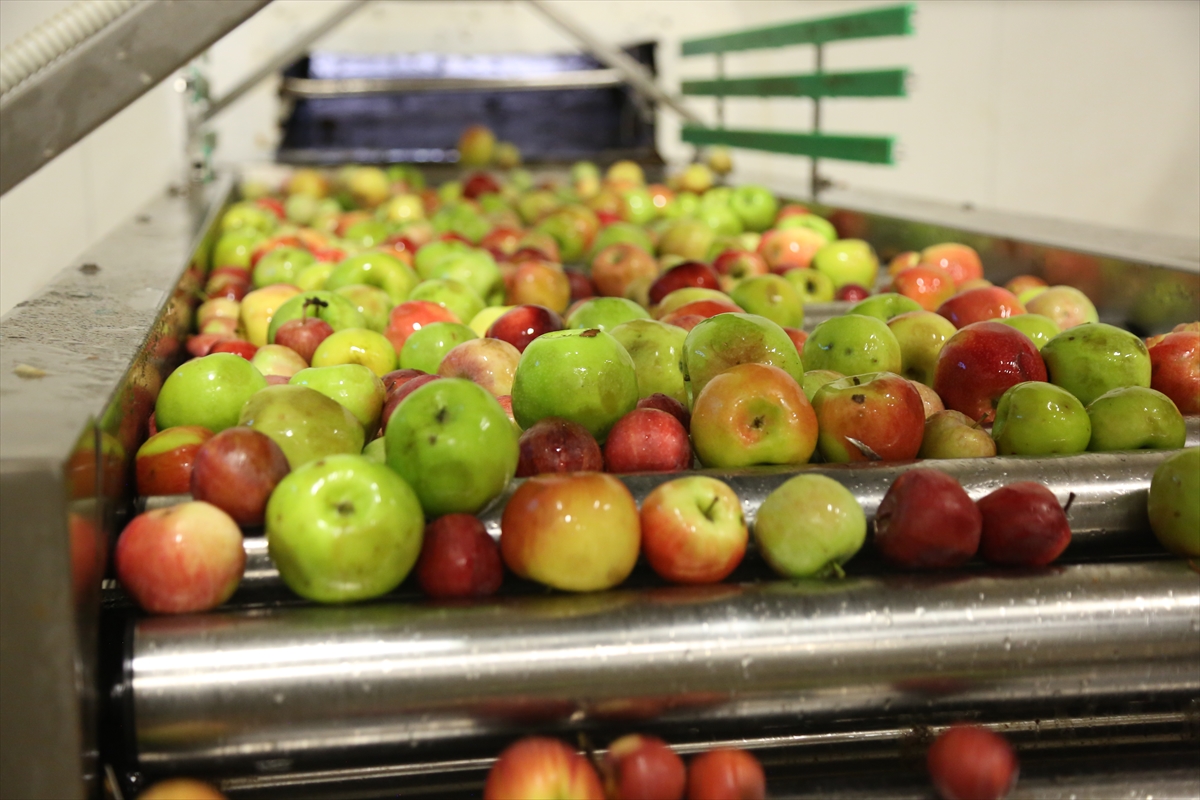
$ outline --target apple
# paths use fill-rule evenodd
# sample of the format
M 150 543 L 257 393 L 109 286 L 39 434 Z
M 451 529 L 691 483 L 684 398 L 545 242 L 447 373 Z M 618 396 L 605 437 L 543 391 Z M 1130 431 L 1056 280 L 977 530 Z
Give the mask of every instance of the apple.
M 325 197 L 329 190 L 329 183 L 325 176 L 317 170 L 312 168 L 299 168 L 294 171 L 288 179 L 286 186 L 286 190 L 289 195 L 303 194 L 319 199 Z
M 1057 325 L 1047 317 L 1037 314 L 1025 313 L 1015 315 L 1005 318 L 994 318 L 989 321 L 1008 325 L 1020 331 L 1030 338 L 1039 351 L 1053 338 L 1061 332 Z
M 600 295 L 612 297 L 628 297 L 627 292 L 635 283 L 644 282 L 648 287 L 658 276 L 658 265 L 649 253 L 630 243 L 620 242 L 608 246 L 598 252 L 591 261 L 591 279 Z
M 841 239 L 824 245 L 813 255 L 811 264 L 812 268 L 829 276 L 837 289 L 849 284 L 857 284 L 864 287 L 874 287 L 878 272 L 879 264 L 875 252 L 867 242 L 857 239 Z
M 992 433 L 1000 455 L 1040 455 L 1080 453 L 1087 450 L 1092 431 L 1089 417 L 1082 403 L 1073 394 L 1058 386 L 1038 381 L 1030 381 L 1016 384 L 1004 392 L 997 405 Z
M 141 608 L 151 613 L 191 613 L 209 610 L 222 604 L 234 593 L 243 575 L 245 560 L 241 529 L 229 515 L 209 503 L 194 501 L 138 514 L 123 530 L 116 545 L 115 558 L 116 573 L 122 587 Z
M 663 233 L 658 245 L 659 255 L 677 255 L 687 260 L 704 261 L 716 235 L 710 226 L 698 219 L 679 219 L 670 224 Z
M 542 737 L 525 737 L 503 751 L 489 772 L 483 794 L 485 800 L 530 800 L 534 798 L 560 798 L 564 800 L 604 800 L 605 794 L 600 780 L 590 761 L 557 739 Z
M 956 479 L 937 469 L 918 468 L 904 471 L 891 485 L 881 501 L 875 516 L 875 546 L 887 562 L 904 569 L 953 569 L 965 563 L 979 550 L 982 523 L 981 512 Z
M 1024 302 L 1026 311 L 1048 317 L 1063 331 L 1081 324 L 1098 322 L 1098 313 L 1090 299 L 1080 290 L 1070 286 L 1053 286 L 1042 290 Z
M 915 301 L 923 310 L 934 311 L 953 296 L 957 290 L 953 279 L 944 271 L 935 267 L 917 265 L 905 269 L 895 274 L 892 281 L 891 291 L 901 294 Z
M 604 444 L 604 459 L 607 471 L 615 473 L 646 472 L 674 472 L 687 470 L 692 465 L 692 451 L 687 429 L 670 413 L 656 409 L 636 408 L 623 416 L 612 428 Z
M 592 243 L 590 253 L 595 254 L 613 244 L 620 242 L 627 242 L 646 252 L 655 252 L 654 242 L 642 227 L 625 222 L 615 222 L 606 226 L 598 232 Z M 707 242 L 703 248 L 707 250 Z
M 136 452 L 135 461 L 137 494 L 143 496 L 186 494 L 189 490 L 190 482 L 196 454 L 200 447 L 214 435 L 211 431 L 201 426 L 176 426 L 159 431 L 146 440 Z
M 828 319 L 817 325 L 805 342 L 802 356 L 806 368 L 812 370 L 833 370 L 849 376 L 871 372 L 899 372 L 903 369 L 902 352 L 896 337 L 886 323 L 874 317 L 854 314 L 847 314 Z
M 255 345 L 240 339 L 223 339 L 212 346 L 209 353 L 224 353 L 235 354 L 249 361 L 253 358 L 258 349 Z
M 363 284 L 350 284 L 336 289 L 335 293 L 349 300 L 363 316 L 365 322 L 364 327 L 370 330 L 381 333 L 386 329 L 389 317 L 389 313 L 394 304 L 385 291 L 376 287 Z
M 468 514 L 447 514 L 426 525 L 421 551 L 415 569 L 417 580 L 425 594 L 436 599 L 481 597 L 496 594 L 503 582 L 503 567 L 497 543 L 488 535 L 483 524 L 478 518 Z
M 276 486 L 290 470 L 286 456 L 280 447 L 266 435 L 245 427 L 233 427 L 220 432 L 204 443 L 196 453 L 189 488 L 194 499 L 210 503 L 225 512 L 241 526 L 258 526 L 262 524 L 268 499 Z
M 762 766 L 751 753 L 740 749 L 716 749 L 701 754 L 692 761 L 687 774 L 687 800 L 763 800 L 766 796 L 766 781 Z
M 299 371 L 289 379 L 289 385 L 306 386 L 336 401 L 350 411 L 363 427 L 365 436 L 370 439 L 378 429 L 386 392 L 383 381 L 369 368 L 363 365 L 350 363 L 310 368 Z
M 937 313 L 946 318 L 960 329 L 972 323 L 998 318 L 1006 318 L 1027 312 L 1013 293 L 999 287 L 987 286 L 973 289 L 961 290 L 937 308 Z
M 1151 528 L 1159 541 L 1170 553 L 1187 558 L 1200 558 L 1200 448 L 1190 447 L 1165 459 L 1155 470 L 1149 491 L 1147 508 Z
M 664 798 L 668 800 L 682 800 L 686 785 L 686 770 L 682 759 L 661 739 L 651 736 L 632 734 L 618 738 L 609 745 L 601 769 L 604 776 L 607 796 L 615 800 L 646 800 Z
M 564 269 L 564 273 L 567 277 L 570 288 L 570 301 L 574 302 L 592 297 L 596 295 L 596 291 L 594 286 L 589 277 L 576 269 Z
M 793 269 L 808 268 L 813 265 L 816 253 L 831 243 L 825 234 L 807 227 L 795 227 L 793 228 L 769 230 L 763 234 L 757 249 L 771 271 L 782 273 Z M 827 277 L 834 278 L 832 273 Z
M 311 363 L 313 367 L 325 367 L 343 364 L 360 364 L 366 366 L 377 376 L 381 376 L 397 368 L 396 352 L 390 341 L 382 334 L 362 328 L 350 328 L 336 331 L 322 341 L 313 355 Z
M 741 282 L 750 278 L 770 274 L 771 270 L 764 258 L 756 252 L 740 249 L 725 249 L 716 256 L 711 269 L 717 274 L 719 287 L 724 291 L 730 292 Z
M 658 210 L 649 192 L 646 188 L 640 186 L 626 189 L 620 193 L 619 217 L 624 220 L 639 225 L 646 225 L 658 215 Z
M 1168 334 L 1148 349 L 1151 366 L 1151 388 L 1161 392 L 1173 401 L 1181 413 L 1189 415 L 1200 414 L 1200 332 L 1193 330 L 1179 330 Z
M 792 269 L 784 272 L 783 276 L 793 285 L 803 304 L 833 302 L 836 290 L 831 278 L 825 274 L 812 269 Z
M 280 376 L 288 379 L 297 372 L 308 367 L 308 362 L 294 350 L 281 344 L 269 344 L 257 349 L 250 359 L 251 363 L 266 377 L 273 376 Z
M 699 323 L 688 333 L 684 344 L 685 364 L 693 395 L 698 397 L 708 382 L 716 375 L 736 365 L 748 363 L 768 364 L 781 368 L 797 382 L 802 379 L 804 370 L 799 356 L 790 338 L 777 323 L 759 315 L 740 313 L 720 313 Z
M 425 217 L 424 205 L 419 195 L 409 193 L 393 195 L 377 208 L 376 213 L 381 220 L 392 225 L 400 226 Z
M 956 329 L 952 323 L 936 313 L 920 310 L 900 314 L 888 320 L 887 325 L 900 347 L 901 359 L 900 375 L 929 387 L 933 386 L 939 354 L 947 341 L 955 335 Z
M 980 322 L 963 328 L 947 341 L 938 357 L 933 386 L 947 408 L 962 412 L 974 420 L 985 423 L 994 420 L 996 404 L 1007 389 L 1022 381 L 1046 381 L 1046 367 L 1036 347 L 1028 337 L 1011 327 L 993 322 Z
M 597 442 L 583 425 L 555 417 L 547 417 L 537 422 L 519 436 L 519 458 L 516 477 L 525 477 L 546 473 L 583 472 L 601 471 L 604 465 L 602 452 Z
M 310 461 L 330 455 L 345 453 L 361 454 L 365 439 L 362 426 L 350 411 L 334 400 L 306 386 L 277 385 L 263 388 L 247 401 L 242 408 L 236 424 L 250 427 L 270 437 L 284 452 L 293 470 Z
M 1094 452 L 1147 449 L 1178 449 L 1184 447 L 1186 440 L 1186 423 L 1182 414 L 1169 397 L 1153 389 L 1142 387 L 1125 387 L 1109 391 L 1090 403 L 1086 408 L 1091 424 L 1091 437 L 1087 450 Z
M 866 299 L 870 294 L 870 290 L 858 284 L 852 283 L 841 286 L 836 290 L 834 299 L 838 301 L 857 303 Z
M 542 305 L 560 314 L 569 307 L 571 296 L 571 284 L 566 274 L 558 265 L 540 261 L 526 261 L 519 264 L 507 282 L 507 288 L 504 300 L 510 307 L 520 305 Z
M 476 199 L 485 194 L 498 194 L 501 189 L 500 185 L 493 176 L 486 172 L 478 171 L 468 176 L 463 185 L 462 196 L 469 199 Z
M 787 372 L 770 364 L 746 363 L 732 366 L 717 374 L 696 394 L 692 412 L 691 431 L 696 454 L 706 467 L 736 468 L 760 464 L 802 464 L 807 462 L 815 449 L 818 435 L 817 418 L 809 401 L 794 378 Z
M 660 318 L 663 323 L 680 327 L 690 331 L 698 323 L 715 316 L 728 313 L 739 313 L 743 311 L 741 307 L 730 301 L 700 300 L 682 306 Z
M 1017 781 L 1018 765 L 1016 754 L 1004 738 L 982 727 L 959 722 L 941 733 L 930 748 L 927 757 L 927 767 L 937 792 L 943 800 L 1000 800 L 1008 794 Z
M 732 300 L 748 313 L 764 317 L 784 327 L 798 327 L 803 324 L 804 314 L 803 302 L 789 281 L 778 275 L 769 274 L 746 278 L 739 282 L 730 293 Z
M 176 778 L 157 782 L 138 794 L 138 800 L 227 800 L 226 795 L 206 783 L 188 778 Z
M 213 333 L 206 333 L 204 334 L 192 335 L 188 337 L 186 344 L 186 349 L 189 355 L 195 358 L 199 358 L 210 354 L 215 346 L 221 342 L 228 341 L 231 337 L 225 334 Z
M 925 248 L 921 253 L 920 260 L 921 264 L 940 268 L 949 274 L 956 284 L 960 285 L 967 281 L 983 277 L 983 268 L 981 260 L 976 251 L 968 245 L 955 243 L 942 243 Z
M 746 229 L 758 232 L 765 231 L 774 223 L 778 209 L 777 200 L 769 190 L 762 186 L 747 184 L 735 189 L 730 199 L 730 206 L 740 219 Z
M 774 571 L 786 578 L 826 577 L 841 574 L 841 567 L 861 549 L 867 534 L 866 516 L 854 495 L 837 481 L 822 475 L 800 474 L 788 480 L 770 493 L 758 509 L 753 529 L 754 538 L 761 554 Z
M 399 354 L 399 366 L 404 369 L 417 369 L 430 374 L 437 373 L 442 361 L 449 352 L 462 343 L 479 338 L 470 328 L 457 322 L 433 322 L 412 333 L 406 340 Z
M 903 295 L 892 292 L 885 292 L 863 300 L 854 305 L 847 313 L 874 317 L 886 322 L 899 315 L 923 310 L 919 303 L 912 299 Z
M 485 302 L 476 292 L 465 284 L 452 279 L 431 279 L 418 284 L 409 295 L 409 301 L 426 301 L 435 303 L 444 307 L 453 313 L 456 322 L 471 319 L 485 307 Z
M 197 308 L 195 318 L 197 328 L 201 329 L 209 320 L 220 317 L 230 318 L 237 322 L 240 315 L 240 302 L 226 297 L 212 297 Z
M 288 321 L 314 316 L 327 322 L 335 332 L 353 328 L 365 328 L 366 320 L 350 300 L 331 291 L 323 290 L 317 290 L 309 292 L 296 293 L 277 308 L 270 318 L 266 340 L 263 344 L 275 342 L 279 328 Z
M 518 305 L 498 317 L 486 331 L 486 337 L 500 339 L 514 346 L 522 354 L 531 342 L 546 333 L 563 329 L 563 321 L 559 314 L 543 306 L 535 305 Z
M 1104 323 L 1086 323 L 1066 329 L 1049 341 L 1040 352 L 1045 362 L 1050 382 L 1067 389 L 1086 405 L 1112 389 L 1130 386 L 1149 387 L 1151 382 L 1151 362 L 1145 343 L 1132 333 Z
M 314 264 L 317 260 L 308 250 L 298 247 L 277 247 L 264 254 L 255 264 L 252 274 L 253 287 L 257 289 L 276 283 L 294 284 L 300 273 Z
M 734 210 L 727 205 L 716 204 L 705 202 L 709 195 L 705 195 L 698 210 L 695 215 L 697 219 L 709 227 L 720 238 L 737 236 L 743 232 L 744 228 L 741 220 Z M 709 255 L 713 254 L 715 242 L 710 246 Z
M 636 563 L 640 542 L 640 524 L 637 506 L 630 492 L 619 479 L 604 473 L 579 472 L 539 475 L 526 479 L 511 496 L 502 514 L 500 544 L 503 561 L 519 577 L 534 580 L 556 589 L 579 592 L 606 590 L 618 585 L 629 575 Z
M 506 313 L 517 306 L 503 305 L 501 306 L 489 306 L 484 309 L 468 322 L 468 326 L 481 338 L 487 337 L 487 332 L 494 322 Z
M 322 341 L 333 333 L 333 328 L 325 321 L 317 317 L 309 317 L 304 310 L 302 318 L 287 321 L 278 327 L 275 336 L 275 345 L 289 348 L 303 359 L 306 365 L 310 363 L 313 355 Z
M 467 340 L 455 346 L 445 354 L 437 368 L 437 374 L 443 377 L 456 377 L 471 380 L 484 388 L 497 397 L 510 394 L 513 380 L 521 354 L 513 345 L 499 339 L 483 338 Z
M 388 391 L 382 411 L 381 419 L 380 436 L 384 432 L 394 411 L 407 396 L 417 389 L 433 381 L 441 379 L 441 376 L 421 373 L 417 370 L 412 370 L 420 374 Z
M 648 562 L 659 576 L 671 582 L 690 584 L 717 583 L 729 575 L 741 562 L 747 546 L 748 531 L 737 494 L 726 483 L 708 476 L 688 476 L 660 484 L 643 501 L 641 514 L 642 548 Z
M 302 291 L 298 287 L 287 284 L 273 284 L 273 285 L 249 292 L 241 299 L 240 320 L 247 340 L 258 346 L 269 344 L 268 332 L 277 310 Z
M 684 373 L 685 341 L 688 333 L 681 328 L 658 321 L 638 319 L 618 325 L 609 332 L 622 346 L 633 361 L 637 382 L 639 398 L 645 398 L 655 394 L 663 394 L 684 404 L 688 403 L 687 380 Z
M 492 255 L 482 248 L 470 248 L 465 250 L 452 251 L 439 258 L 426 263 L 418 270 L 422 281 L 437 280 L 454 280 L 470 289 L 481 298 L 488 298 L 502 290 L 502 275 Z
M 924 459 L 943 459 L 985 457 L 996 456 L 996 445 L 990 434 L 975 421 L 960 412 L 952 410 L 943 410 L 926 417 L 925 428 L 918 457 Z
M 267 386 L 265 378 L 250 362 L 240 356 L 228 353 L 215 353 L 186 362 L 171 373 L 162 386 L 155 405 L 155 418 L 161 430 L 178 426 L 199 426 L 215 433 L 238 424 L 239 414 L 244 404 L 257 392 Z
M 581 424 L 601 443 L 615 422 L 635 407 L 639 398 L 636 369 L 630 356 L 617 340 L 607 333 L 593 328 L 586 330 L 566 330 L 547 333 L 530 343 L 523 353 L 515 375 L 512 392 L 514 415 L 521 427 L 526 429 L 539 420 L 551 416 L 561 417 Z
M 816 232 L 824 237 L 828 243 L 838 239 L 837 232 L 833 224 L 824 218 L 810 212 L 800 214 L 790 214 L 779 218 L 774 226 L 781 230 L 801 228 L 807 228 Z
M 812 404 L 819 424 L 818 450 L 826 461 L 840 463 L 867 461 L 901 461 L 915 458 L 920 448 L 924 432 L 925 416 L 924 405 L 913 383 L 896 374 L 882 372 L 855 375 L 830 382 L 817 392 Z
M 976 503 L 982 516 L 982 533 L 980 541 L 980 554 L 990 563 L 1013 566 L 1044 566 L 1054 561 L 1070 545 L 1071 529 L 1065 512 L 1052 492 L 1040 483 L 1025 481 L 1005 485 L 982 498 Z
M 413 269 L 396 257 L 383 252 L 370 252 L 348 257 L 334 267 L 325 282 L 325 289 L 334 290 L 347 286 L 358 284 L 373 286 L 386 292 L 393 305 L 404 302 L 419 282 L 418 276 Z
M 364 208 L 375 208 L 390 196 L 390 183 L 385 172 L 380 168 L 372 166 L 359 166 L 353 168 L 349 173 L 346 183 L 346 188 L 358 206 Z
M 740 310 L 727 295 L 718 290 L 698 287 L 685 287 L 673 291 L 666 295 L 653 310 L 653 317 L 660 320 L 677 310 L 685 306 L 704 301 L 729 304 Z
M 599 222 L 594 213 L 582 206 L 565 206 L 544 217 L 537 223 L 535 230 L 551 235 L 557 243 L 562 262 L 574 263 L 583 260 L 599 228 Z
M 686 430 L 690 430 L 691 415 L 685 403 L 662 393 L 655 393 L 638 400 L 637 408 L 653 408 L 667 412 L 676 418 Z
M 419 301 L 407 301 L 396 306 L 390 313 L 388 326 L 384 333 L 397 353 L 401 351 L 408 337 L 425 326 L 437 322 L 460 322 L 456 315 L 444 307 L 433 302 Z
M 1024 292 L 1036 288 L 1048 288 L 1047 282 L 1041 278 L 1030 274 L 1021 274 L 1011 279 L 1005 283 L 1004 287 L 1015 295 L 1019 296 Z
M 451 513 L 476 513 L 505 489 L 515 473 L 519 455 L 518 436 L 496 399 L 484 389 L 470 381 L 454 378 L 444 378 L 429 383 L 412 392 L 396 408 L 387 425 L 385 436 L 388 466 L 411 485 L 427 514 L 433 516 Z
M 320 290 L 326 288 L 326 282 L 336 266 L 332 261 L 323 261 L 315 264 L 302 271 L 297 277 L 294 285 L 305 292 Z
M 806 371 L 801 382 L 801 386 L 806 396 L 811 402 L 821 387 L 835 380 L 845 377 L 842 373 L 831 370 L 811 370 Z
M 238 267 L 249 270 L 254 249 L 265 237 L 262 233 L 254 230 L 243 230 L 223 233 L 213 248 L 211 259 L 211 265 L 216 268 L 228 266 Z
M 326 603 L 350 602 L 378 597 L 397 587 L 413 568 L 421 549 L 425 517 L 412 489 L 392 471 L 359 455 L 329 455 L 297 468 L 280 482 L 267 504 L 266 533 L 269 554 L 285 584 L 303 598 Z
M 466 166 L 472 166 L 479 167 L 488 165 L 492 161 L 496 142 L 495 136 L 490 129 L 482 125 L 471 125 L 462 132 L 457 145 L 460 163 Z

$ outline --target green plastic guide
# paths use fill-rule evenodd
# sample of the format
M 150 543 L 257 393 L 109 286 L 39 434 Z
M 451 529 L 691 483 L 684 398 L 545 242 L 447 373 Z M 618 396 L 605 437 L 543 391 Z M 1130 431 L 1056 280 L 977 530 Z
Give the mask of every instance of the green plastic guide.
M 813 163 L 811 191 L 815 198 L 822 185 L 817 173 L 817 160 L 824 158 L 882 164 L 894 164 L 894 137 L 822 133 L 819 119 L 822 98 L 845 97 L 905 97 L 908 71 L 904 68 L 847 72 L 823 72 L 823 45 L 830 42 L 886 36 L 911 35 L 915 8 L 911 3 L 834 17 L 783 24 L 691 40 L 682 43 L 682 56 L 716 55 L 718 76 L 713 80 L 684 80 L 681 91 L 688 96 L 713 96 L 718 102 L 718 126 L 684 125 L 681 139 L 696 145 L 720 144 L 735 147 L 812 157 Z M 724 128 L 724 97 L 808 97 L 814 100 L 814 119 L 812 132 L 734 130 Z M 727 78 L 724 74 L 724 53 L 808 44 L 816 45 L 816 72 L 805 74 Z

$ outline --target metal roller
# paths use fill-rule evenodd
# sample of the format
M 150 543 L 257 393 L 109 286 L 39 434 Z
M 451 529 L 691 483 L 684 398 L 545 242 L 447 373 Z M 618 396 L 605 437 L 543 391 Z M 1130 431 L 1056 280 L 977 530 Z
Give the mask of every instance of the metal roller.
M 123 680 L 140 769 L 148 771 L 259 774 L 368 762 L 395 763 L 446 745 L 461 749 L 518 733 L 599 729 L 612 725 L 702 730 L 709 739 L 723 727 L 796 721 L 830 727 L 886 719 L 935 720 L 968 713 L 1009 717 L 1032 707 L 1048 714 L 1153 705 L 1180 710 L 1200 694 L 1200 578 L 1184 561 L 1169 561 L 1125 565 L 1087 564 L 1022 573 L 873 578 L 521 598 L 464 606 L 385 604 L 337 608 L 268 608 L 190 617 L 142 619 L 133 624 Z

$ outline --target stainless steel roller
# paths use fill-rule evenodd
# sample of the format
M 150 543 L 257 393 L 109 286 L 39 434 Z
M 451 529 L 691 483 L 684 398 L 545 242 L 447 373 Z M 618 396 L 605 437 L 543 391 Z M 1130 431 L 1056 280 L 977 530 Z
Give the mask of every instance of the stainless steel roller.
M 191 617 L 142 619 L 134 623 L 126 672 L 137 755 L 143 770 L 236 774 L 295 771 L 326 763 L 396 762 L 423 745 L 459 747 L 529 731 L 581 730 L 613 723 L 663 729 L 693 726 L 710 734 L 722 727 L 802 719 L 816 725 L 975 713 L 1011 714 L 1024 707 L 1054 713 L 1152 703 L 1178 710 L 1200 694 L 1200 576 L 1181 560 L 1124 565 L 1088 564 L 1021 573 L 871 578 L 519 598 L 466 606 L 383 604 L 338 608 L 266 608 Z

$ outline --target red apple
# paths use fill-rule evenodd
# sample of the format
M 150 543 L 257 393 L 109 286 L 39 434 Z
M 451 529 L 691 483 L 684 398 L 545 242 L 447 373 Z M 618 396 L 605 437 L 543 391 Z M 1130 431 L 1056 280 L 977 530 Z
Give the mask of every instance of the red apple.
M 531 800 L 535 798 L 557 798 L 561 800 L 604 800 L 605 796 L 600 779 L 588 759 L 573 750 L 557 739 L 541 737 L 527 737 L 510 746 L 502 753 L 489 772 L 484 789 L 484 800 Z
M 657 486 L 643 501 L 641 515 L 643 552 L 654 571 L 668 581 L 691 584 L 720 582 L 742 562 L 748 539 L 748 531 L 738 496 L 728 485 L 714 478 L 696 475 L 672 480 Z
M 944 317 L 960 329 L 970 324 L 998 318 L 1005 318 L 1025 313 L 1025 308 L 1014 294 L 1003 288 L 992 286 L 985 286 L 958 292 L 936 308 L 936 313 Z
M 832 381 L 821 387 L 814 396 L 813 405 L 819 425 L 818 447 L 825 460 L 837 463 L 872 461 L 894 461 L 914 459 L 919 451 L 924 432 L 925 412 L 921 397 L 910 381 L 894 373 L 882 372 L 852 376 Z
M 254 345 L 247 341 L 238 339 L 227 339 L 216 343 L 210 350 L 210 353 L 232 353 L 240 356 L 248 360 L 252 359 L 258 348 Z
M 935 311 L 944 303 L 951 299 L 956 291 L 955 283 L 948 273 L 936 267 L 920 265 L 905 269 L 894 276 L 891 290 L 915 301 L 926 311 Z
M 698 314 L 689 313 L 687 314 L 676 314 L 672 313 L 662 318 L 662 322 L 678 327 L 690 332 L 694 327 L 709 317 Z
M 1025 292 L 1035 288 L 1048 287 L 1047 282 L 1041 278 L 1030 274 L 1023 274 L 1010 279 L 1003 287 L 1019 297 Z
M 921 254 L 921 263 L 941 268 L 950 274 L 956 284 L 961 285 L 967 281 L 984 277 L 982 263 L 976 251 L 968 245 L 953 243 L 945 243 L 927 247 Z
M 402 302 L 391 310 L 387 327 L 384 333 L 397 353 L 401 351 L 406 340 L 414 332 L 434 322 L 460 322 L 453 312 L 436 303 L 422 300 Z
M 519 440 L 519 458 L 516 477 L 525 477 L 546 473 L 589 472 L 601 471 L 605 465 L 601 448 L 589 431 L 580 424 L 556 417 L 546 417 L 533 424 L 530 428 L 522 433 Z
M 610 744 L 604 759 L 603 770 L 606 780 L 607 796 L 612 800 L 681 800 L 686 786 L 686 770 L 682 759 L 661 739 L 651 736 L 632 734 L 620 738 Z
M 243 573 L 245 560 L 241 530 L 230 516 L 213 505 L 202 502 L 189 502 L 139 514 L 126 526 L 117 543 L 115 561 L 119 582 L 140 607 L 152 613 L 188 613 L 208 610 L 225 602 L 235 591 Z
M 204 333 L 187 337 L 186 349 L 190 355 L 196 358 L 200 358 L 210 353 L 215 345 L 219 343 L 230 339 L 230 335 L 215 333 Z
M 588 276 L 577 270 L 568 269 L 564 271 L 568 279 L 570 287 L 570 297 L 572 303 L 595 296 L 596 292 L 594 285 Z
M 992 492 L 978 501 L 977 505 L 982 517 L 982 533 L 980 543 L 980 552 L 984 559 L 995 564 L 1026 566 L 1043 566 L 1052 562 L 1067 548 L 1071 539 L 1071 529 L 1064 510 L 1053 493 L 1040 483 L 1024 481 L 1007 485 Z
M 687 470 L 692 464 L 692 451 L 687 429 L 670 413 L 652 408 L 636 408 L 620 418 L 610 431 L 604 446 L 604 458 L 607 471 L 617 473 L 640 472 L 672 472 Z
M 920 253 L 913 251 L 905 251 L 899 253 L 892 258 L 888 265 L 887 274 L 893 276 L 897 275 L 901 272 L 919 265 L 921 261 Z M 949 276 L 943 269 L 942 273 Z
M 669 294 L 677 289 L 693 287 L 720 290 L 719 277 L 712 267 L 697 261 L 688 261 L 675 266 L 665 272 L 651 284 L 648 296 L 651 305 L 657 305 Z
M 462 195 L 468 199 L 474 199 L 483 194 L 495 194 L 500 192 L 501 188 L 496 179 L 486 172 L 475 172 L 463 182 Z
M 409 368 L 410 369 L 400 369 L 387 373 L 381 377 L 386 392 L 390 393 L 401 385 L 414 378 L 427 374 L 421 370 Z
M 135 459 L 137 493 L 142 496 L 185 494 L 189 492 L 191 476 L 196 453 L 205 442 L 212 438 L 213 434 L 206 428 L 198 426 L 176 426 L 154 434 L 138 449 Z
M 240 526 L 262 526 L 267 502 L 275 487 L 290 471 L 289 464 L 283 451 L 269 436 L 247 427 L 231 427 L 210 438 L 197 452 L 190 482 L 191 493 L 196 500 L 209 502 L 229 514 Z
M 790 267 L 809 268 L 816 252 L 829 243 L 826 236 L 810 228 L 804 227 L 768 230 L 763 234 L 758 247 L 758 252 L 763 258 L 771 271 L 780 272 Z
M 636 408 L 655 408 L 669 413 L 676 417 L 685 429 L 690 430 L 691 415 L 687 408 L 678 400 L 663 393 L 655 393 L 639 400 Z
M 1200 414 L 1200 332 L 1185 330 L 1180 330 L 1166 335 L 1149 349 L 1151 365 L 1151 388 L 1161 392 L 1171 399 L 1182 414 L 1189 415 Z
M 499 254 L 506 258 L 517 251 L 518 244 L 523 233 L 518 229 L 510 227 L 501 226 L 493 229 L 481 239 L 480 246 Z
M 950 727 L 938 737 L 928 751 L 927 766 L 935 787 L 942 800 L 999 800 L 1007 795 L 1017 781 L 1018 763 L 1014 750 L 1003 737 L 979 726 L 961 723 Z
M 503 579 L 503 568 L 497 544 L 487 533 L 482 521 L 469 514 L 453 513 L 438 518 L 426 526 L 420 557 L 415 568 L 417 580 L 423 591 L 431 597 L 441 599 L 489 596 L 499 590 Z
M 875 517 L 875 546 L 888 562 L 905 569 L 945 569 L 957 567 L 969 560 L 979 548 L 981 525 L 980 511 L 956 479 L 936 469 L 919 468 L 905 471 L 894 481 L 881 502 Z
M 757 758 L 747 751 L 738 749 L 719 749 L 704 753 L 693 759 L 688 769 L 687 784 L 687 800 L 761 800 L 766 797 L 766 784 L 764 771 Z
M 591 265 L 591 279 L 600 296 L 625 297 L 635 283 L 644 282 L 648 287 L 658 276 L 658 266 L 652 255 L 646 252 L 636 245 L 625 242 L 619 242 L 601 249 L 593 259 Z
M 835 299 L 839 301 L 852 302 L 860 302 L 870 296 L 870 290 L 858 284 L 848 283 L 838 288 L 835 294 Z
M 726 250 L 718 255 L 713 262 L 712 269 L 718 276 L 719 286 L 723 291 L 728 291 L 740 281 L 748 278 L 766 274 L 771 271 L 766 260 L 758 253 L 742 250 Z M 784 266 L 797 267 L 800 266 L 793 262 L 784 262 Z
M 675 309 L 663 317 L 661 321 L 667 324 L 678 325 L 678 320 L 693 316 L 698 316 L 705 319 L 724 313 L 739 313 L 743 310 L 731 301 L 727 302 L 715 300 L 699 300 L 685 304 Z
M 282 324 L 276 332 L 275 343 L 290 348 L 311 365 L 312 358 L 317 348 L 333 331 L 329 323 L 316 317 L 306 317 L 290 320 Z
M 947 408 L 961 412 L 977 422 L 991 422 L 995 416 L 995 408 L 1001 396 L 1013 385 L 1027 381 L 1047 381 L 1047 371 L 1037 347 L 1026 335 L 1007 325 L 993 322 L 978 322 L 962 328 L 946 342 L 938 356 L 933 387 Z
M 546 332 L 561 330 L 563 326 L 562 316 L 550 309 L 539 305 L 521 305 L 507 311 L 490 326 L 486 333 L 487 337 L 503 340 L 514 346 L 518 351 L 523 353 L 528 344 Z

